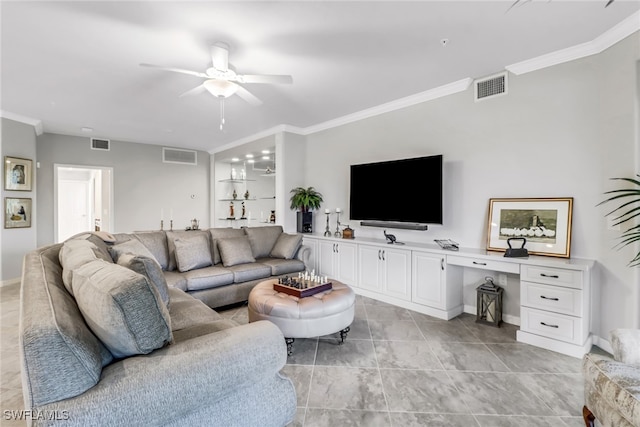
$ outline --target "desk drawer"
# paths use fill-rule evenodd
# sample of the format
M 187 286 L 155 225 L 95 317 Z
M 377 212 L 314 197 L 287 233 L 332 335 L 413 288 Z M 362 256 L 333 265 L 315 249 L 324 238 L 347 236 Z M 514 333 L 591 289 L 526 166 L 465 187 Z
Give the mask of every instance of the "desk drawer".
M 520 270 L 519 264 L 515 263 L 485 259 L 458 256 L 454 255 L 447 255 L 447 264 L 457 265 L 467 267 L 478 268 L 487 270 L 519 274 Z
M 537 283 L 521 281 L 521 305 L 523 306 L 561 313 L 579 317 L 582 316 L 582 291 L 577 289 L 548 285 Z
M 576 344 L 582 344 L 584 341 L 583 332 L 583 323 L 582 319 L 565 315 L 547 312 L 545 311 L 522 307 L 521 310 L 521 330 L 527 332 L 559 340 Z
M 522 265 L 521 270 L 521 280 L 569 287 L 577 289 L 582 289 L 582 272 L 578 271 L 551 267 L 547 267 L 527 265 Z

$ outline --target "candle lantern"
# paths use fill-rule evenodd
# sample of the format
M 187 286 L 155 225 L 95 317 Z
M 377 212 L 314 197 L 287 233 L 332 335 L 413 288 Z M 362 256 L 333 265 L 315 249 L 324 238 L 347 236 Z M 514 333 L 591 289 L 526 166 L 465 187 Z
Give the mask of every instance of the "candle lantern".
M 486 277 L 485 282 L 476 288 L 477 292 L 477 314 L 476 323 L 481 323 L 497 327 L 499 327 L 502 322 L 502 303 L 503 289 L 493 283 L 493 277 Z

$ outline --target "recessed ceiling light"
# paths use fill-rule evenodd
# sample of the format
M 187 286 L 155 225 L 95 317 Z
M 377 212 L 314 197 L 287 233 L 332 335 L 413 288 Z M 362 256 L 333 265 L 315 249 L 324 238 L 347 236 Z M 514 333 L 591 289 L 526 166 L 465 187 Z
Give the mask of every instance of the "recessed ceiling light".
M 82 132 L 87 133 L 91 133 L 93 132 L 93 128 L 87 127 L 82 127 L 81 130 Z
M 235 157 L 230 160 L 233 162 L 238 162 L 240 159 L 237 157 Z
M 249 159 L 254 157 L 254 155 L 252 154 L 246 154 L 246 158 L 250 158 Z
M 262 150 L 262 154 L 269 154 L 270 152 L 271 151 L 264 149 L 266 150 Z
M 262 156 L 262 159 L 264 160 L 268 160 L 271 158 L 268 156 Z
M 248 163 L 252 164 L 256 161 L 252 159 L 251 159 L 247 161 Z

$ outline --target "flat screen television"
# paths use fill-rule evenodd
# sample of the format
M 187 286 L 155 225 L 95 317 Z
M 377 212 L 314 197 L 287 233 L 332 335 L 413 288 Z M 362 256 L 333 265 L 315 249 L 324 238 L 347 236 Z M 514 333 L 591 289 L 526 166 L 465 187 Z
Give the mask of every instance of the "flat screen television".
M 443 204 L 442 175 L 443 155 L 438 155 L 381 162 L 351 165 L 350 178 L 350 219 L 377 222 L 427 224 L 442 224 L 443 216 L 442 208 Z M 363 225 L 385 226 L 383 224 L 369 224 L 363 222 Z

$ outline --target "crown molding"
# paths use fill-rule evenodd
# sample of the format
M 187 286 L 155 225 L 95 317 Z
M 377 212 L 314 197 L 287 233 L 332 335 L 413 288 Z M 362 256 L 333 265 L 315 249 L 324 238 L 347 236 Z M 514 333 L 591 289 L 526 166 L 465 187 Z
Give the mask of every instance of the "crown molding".
M 235 147 L 280 133 L 285 132 L 293 133 L 301 135 L 306 135 L 304 129 L 295 126 L 284 124 L 279 125 L 240 139 L 208 151 L 210 155 L 213 154 L 230 149 Z
M 4 110 L 0 110 L 0 117 L 15 121 L 29 125 L 33 126 L 36 134 L 38 136 L 42 135 L 43 131 L 43 125 L 41 120 L 28 117 L 17 114 Z
M 505 69 L 514 74 L 519 75 L 530 72 L 600 53 L 634 33 L 640 30 L 640 11 L 638 11 L 593 40 L 588 42 L 540 56 L 510 65 L 506 66 Z

